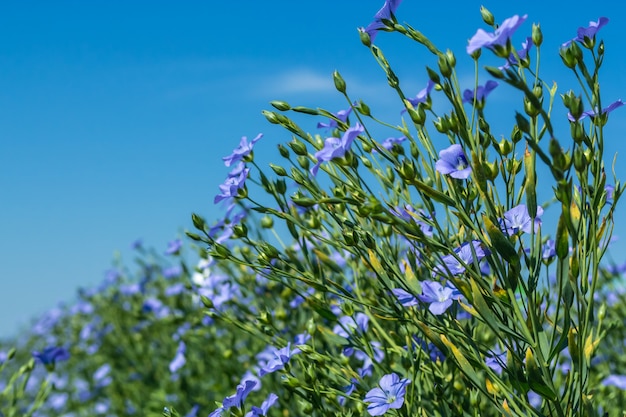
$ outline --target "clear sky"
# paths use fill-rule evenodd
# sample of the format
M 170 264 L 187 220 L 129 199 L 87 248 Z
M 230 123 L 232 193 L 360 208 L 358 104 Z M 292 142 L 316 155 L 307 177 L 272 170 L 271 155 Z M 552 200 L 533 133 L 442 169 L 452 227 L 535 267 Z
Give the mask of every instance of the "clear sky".
M 3 2 L 0 6 L 0 252 L 0 336 L 9 335 L 35 315 L 73 297 L 78 286 L 93 287 L 101 281 L 117 251 L 126 263 L 132 263 L 131 243 L 140 237 L 146 245 L 164 251 L 168 242 L 192 228 L 190 215 L 193 211 L 215 220 L 221 213 L 211 202 L 227 172 L 220 159 L 238 145 L 240 137 L 266 133 L 255 149 L 258 157 L 271 162 L 277 143 L 288 141 L 290 136 L 266 122 L 260 112 L 274 99 L 337 111 L 347 104 L 334 90 L 331 74 L 336 68 L 343 74 L 353 98 L 363 98 L 382 119 L 398 124 L 401 105 L 389 91 L 384 75 L 366 48 L 361 45 L 356 28 L 367 25 L 384 0 L 300 2 L 291 0 L 226 2 L 220 1 L 98 1 L 55 1 Z M 463 70 L 462 79 L 472 83 L 471 61 L 465 57 L 465 45 L 479 26 L 485 28 L 478 10 L 482 3 L 491 10 L 499 22 L 516 13 L 530 15 L 513 40 L 518 46 L 530 32 L 532 22 L 540 22 L 544 31 L 543 72 L 546 79 L 565 80 L 559 91 L 575 86 L 573 76 L 562 69 L 557 46 L 576 35 L 576 28 L 605 15 L 612 20 L 600 33 L 607 43 L 603 88 L 606 103 L 626 96 L 626 54 L 622 51 L 626 33 L 626 10 L 621 2 L 544 1 L 506 2 L 493 0 L 444 2 L 404 0 L 397 12 L 398 19 L 422 31 L 440 47 L 453 49 Z M 380 33 L 376 43 L 386 52 L 407 93 L 414 96 L 426 83 L 425 65 L 437 66 L 431 55 L 397 34 Z M 617 109 L 611 120 L 608 153 L 623 152 L 626 112 Z M 495 135 L 511 133 L 512 112 L 502 114 L 506 129 Z M 492 99 L 508 103 L 505 88 L 494 91 Z M 626 169 L 618 164 L 618 173 L 626 179 Z M 315 130 L 315 119 L 302 127 Z

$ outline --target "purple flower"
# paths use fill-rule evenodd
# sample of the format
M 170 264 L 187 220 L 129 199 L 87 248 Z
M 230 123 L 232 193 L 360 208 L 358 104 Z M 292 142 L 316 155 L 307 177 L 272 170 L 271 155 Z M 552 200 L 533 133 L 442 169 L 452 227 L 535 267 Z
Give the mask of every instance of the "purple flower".
M 360 134 L 364 132 L 364 128 L 357 122 L 356 125 L 346 130 L 341 139 L 332 137 L 326 139 L 324 147 L 314 154 L 318 162 L 310 170 L 311 174 L 315 176 L 322 162 L 327 162 L 336 158 L 343 157 L 349 150 L 355 138 Z
M 512 65 L 516 65 L 519 64 L 518 59 L 523 60 L 527 58 L 529 51 L 533 44 L 532 37 L 527 37 L 525 41 L 522 44 L 522 49 L 517 51 L 517 57 L 513 54 L 511 54 L 507 61 L 503 66 L 499 67 L 500 70 L 504 70 L 508 68 Z
M 230 396 L 225 398 L 223 402 L 223 408 L 227 409 L 231 407 L 236 407 L 240 408 L 244 401 L 255 386 L 256 382 L 251 380 L 247 380 L 237 386 L 236 393 Z
M 475 91 L 468 89 L 464 90 L 463 95 L 463 103 L 473 103 L 475 99 L 478 102 L 482 102 L 498 85 L 497 81 L 490 80 L 483 86 L 478 86 Z
M 579 121 L 583 119 L 588 116 L 593 118 L 598 116 L 597 108 L 594 110 L 590 110 L 583 112 L 579 118 L 575 119 L 573 115 L 568 112 L 568 121 L 573 122 Z M 623 100 L 619 99 L 608 106 L 602 110 L 601 114 L 607 114 L 611 112 L 617 108 L 624 105 Z
M 416 306 L 418 302 L 417 298 L 408 292 L 400 288 L 396 288 L 391 291 L 396 297 L 402 306 L 407 307 Z
M 368 392 L 364 398 L 364 402 L 369 403 L 367 410 L 370 415 L 375 416 L 383 415 L 390 409 L 397 409 L 401 408 L 404 402 L 404 396 L 406 392 L 406 386 L 410 383 L 410 379 L 401 379 L 397 374 L 393 373 L 382 376 L 379 382 L 379 387 L 373 389 Z
M 603 385 L 608 386 L 614 386 L 622 390 L 626 390 L 626 376 L 620 375 L 608 375 L 602 382 Z
M 497 46 L 504 47 L 516 29 L 526 20 L 527 15 L 520 17 L 517 14 L 505 20 L 493 33 L 488 33 L 481 29 L 478 29 L 475 35 L 470 40 L 466 50 L 468 54 L 471 54 L 482 47 L 486 47 L 493 50 Z
M 510 236 L 516 234 L 520 231 L 527 233 L 531 233 L 531 227 L 533 222 L 529 215 L 527 208 L 525 204 L 520 204 L 504 213 L 504 217 L 500 220 L 500 224 L 503 230 Z M 536 231 L 541 224 L 540 218 L 543 213 L 543 209 L 541 206 L 537 206 L 536 217 L 534 223 L 534 230 Z
M 266 361 L 262 365 L 259 374 L 260 378 L 261 377 L 266 374 L 274 372 L 283 368 L 285 364 L 287 364 L 292 356 L 301 352 L 298 348 L 291 350 L 289 342 L 288 345 L 282 349 L 278 349 L 271 347 L 271 351 L 260 354 L 262 362 L 264 360 Z
M 548 239 L 544 245 L 542 249 L 542 259 L 549 259 L 555 256 L 556 256 L 556 254 L 555 241 L 551 239 Z
M 428 80 L 427 85 L 426 87 L 419 92 L 418 93 L 416 97 L 412 99 L 407 99 L 412 105 L 412 106 L 416 107 L 419 103 L 424 103 L 427 99 L 435 84 L 432 80 Z M 407 111 L 406 109 L 403 109 L 401 113 L 403 113 Z
M 179 277 L 183 272 L 183 268 L 179 265 L 175 265 L 175 266 L 164 268 L 162 272 L 164 278 L 174 278 Z
M 332 113 L 335 117 L 344 123 L 348 123 L 347 122 L 348 117 L 352 110 L 352 107 L 349 108 L 345 110 L 341 110 L 336 113 Z M 317 125 L 318 128 L 329 128 L 333 129 L 338 127 L 338 123 L 335 119 L 329 118 L 329 122 L 327 123 L 319 122 Z
M 182 246 L 182 240 L 180 239 L 175 239 L 175 240 L 168 243 L 168 246 L 165 252 L 166 255 L 178 254 Z
M 244 417 L 255 417 L 266 416 L 268 411 L 271 406 L 275 404 L 279 397 L 274 393 L 270 393 L 266 400 L 262 403 L 261 407 L 252 406 L 250 411 Z
M 385 149 L 389 151 L 391 151 L 393 147 L 395 144 L 399 144 L 407 139 L 405 138 L 407 137 L 402 136 L 397 138 L 391 137 L 390 137 L 381 142 L 380 146 Z M 376 152 L 376 149 L 373 149 L 374 152 Z
M 471 265 L 474 261 L 472 250 L 476 255 L 476 261 L 479 261 L 489 254 L 489 252 L 483 249 L 480 241 L 474 240 L 471 246 L 469 242 L 465 242 L 458 248 L 454 250 L 456 257 L 453 255 L 447 255 L 442 258 L 443 264 L 435 267 L 434 272 L 439 274 L 446 275 L 448 272 L 453 275 L 458 275 L 463 273 L 466 269 L 465 265 Z M 461 261 L 459 263 L 458 257 Z
M 215 204 L 223 200 L 235 197 L 238 195 L 238 191 L 243 188 L 249 172 L 249 168 L 240 168 L 245 164 L 241 163 L 243 164 L 238 165 L 234 170 L 230 172 L 227 178 L 223 184 L 219 185 L 219 189 L 221 190 L 221 193 L 215 196 L 214 201 Z
M 422 294 L 417 297 L 422 301 L 429 304 L 429 311 L 434 315 L 442 315 L 452 304 L 453 300 L 458 299 L 461 295 L 458 290 L 451 285 L 444 287 L 438 282 L 432 281 L 424 281 L 421 283 L 422 289 Z
M 356 315 L 356 319 L 352 317 L 348 316 L 344 316 L 339 319 L 339 324 L 335 325 L 332 331 L 339 336 L 346 338 L 350 337 L 350 334 L 357 330 L 363 333 L 367 331 L 369 320 L 366 314 L 359 312 Z
M 34 358 L 38 359 L 46 366 L 50 365 L 54 365 L 58 361 L 63 361 L 69 359 L 70 356 L 68 350 L 62 347 L 47 347 L 41 352 L 34 351 L 32 354 Z
M 187 417 L 197 417 L 197 414 L 199 410 L 199 405 L 197 404 L 192 407 L 192 409 L 184 416 Z
M 373 42 L 379 30 L 386 28 L 386 26 L 383 20 L 392 20 L 392 16 L 402 1 L 403 0 L 386 0 L 382 8 L 378 11 L 374 17 L 374 19 L 365 29 L 361 28 L 360 30 L 366 32 L 369 36 L 371 41 Z
M 611 203 L 613 202 L 615 187 L 612 185 L 607 185 L 605 186 L 606 198 L 606 203 L 610 204 Z
M 262 138 L 263 134 L 258 134 L 249 144 L 246 136 L 242 136 L 239 146 L 233 150 L 231 154 L 223 158 L 225 166 L 229 167 L 233 163 L 241 160 L 252 152 L 253 146 L 256 142 Z
M 171 373 L 175 373 L 181 368 L 185 365 L 186 361 L 185 355 L 186 351 L 186 344 L 182 341 L 180 341 L 177 350 L 176 354 L 174 358 L 169 365 L 169 369 Z
M 598 31 L 609 22 L 609 19 L 605 17 L 600 17 L 597 22 L 590 21 L 588 27 L 579 27 L 577 31 L 577 36 L 574 38 L 562 44 L 562 47 L 568 47 L 572 42 L 577 41 L 582 43 L 585 42 L 585 38 L 589 39 L 593 39 Z
M 449 147 L 439 152 L 440 159 L 437 161 L 435 167 L 438 172 L 445 175 L 449 175 L 454 178 L 461 179 L 467 179 L 470 175 L 472 169 L 465 155 L 461 146 L 457 144 L 454 144 Z

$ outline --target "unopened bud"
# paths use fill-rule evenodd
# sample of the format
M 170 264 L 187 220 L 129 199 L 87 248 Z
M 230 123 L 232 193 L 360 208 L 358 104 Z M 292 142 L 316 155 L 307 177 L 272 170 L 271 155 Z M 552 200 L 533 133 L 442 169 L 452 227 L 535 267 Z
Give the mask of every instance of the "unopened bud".
M 333 73 L 333 79 L 335 86 L 336 89 L 340 92 L 344 94 L 346 93 L 346 84 L 344 80 L 341 76 L 338 71 L 335 70 Z
M 492 26 L 494 25 L 495 20 L 493 15 L 488 9 L 483 6 L 481 6 L 480 10 L 481 16 L 483 20 L 487 25 Z
M 531 34 L 533 43 L 536 47 L 540 47 L 543 41 L 543 35 L 540 26 L 540 24 L 534 24 L 533 22 Z
M 285 111 L 290 110 L 290 107 L 288 103 L 284 101 L 276 100 L 275 101 L 271 101 L 270 104 L 275 108 L 281 111 Z

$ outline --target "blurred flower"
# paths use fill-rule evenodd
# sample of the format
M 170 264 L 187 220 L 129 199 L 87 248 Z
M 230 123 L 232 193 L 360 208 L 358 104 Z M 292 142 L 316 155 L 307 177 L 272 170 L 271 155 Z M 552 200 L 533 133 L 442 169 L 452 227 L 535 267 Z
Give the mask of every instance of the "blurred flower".
M 523 61 L 527 58 L 529 50 L 530 50 L 533 44 L 532 37 L 527 37 L 525 41 L 522 44 L 522 49 L 517 51 L 517 57 L 513 54 L 510 55 L 506 62 L 503 66 L 497 67 L 501 70 L 504 70 L 508 68 L 512 65 L 519 65 L 518 58 Z
M 366 32 L 369 36 L 372 43 L 377 35 L 378 30 L 382 29 L 386 27 L 385 23 L 382 22 L 382 20 L 392 20 L 392 16 L 402 1 L 403 0 L 386 0 L 383 6 L 376 14 L 373 21 L 365 28 L 361 28 L 360 30 Z
M 472 169 L 465 155 L 461 146 L 457 144 L 454 144 L 449 147 L 439 152 L 440 159 L 437 161 L 435 166 L 437 171 L 445 175 L 449 175 L 454 178 L 461 179 L 467 179 L 470 175 Z
M 316 175 L 319 168 L 322 162 L 327 162 L 336 158 L 343 157 L 349 150 L 355 138 L 364 131 L 363 127 L 357 122 L 356 125 L 346 130 L 341 139 L 332 137 L 326 139 L 323 148 L 315 153 L 315 158 L 317 159 L 317 163 L 312 167 L 310 171 L 312 175 Z
M 609 386 L 614 386 L 622 390 L 626 390 L 626 376 L 622 375 L 616 375 L 612 374 L 608 376 L 602 381 L 602 385 Z
M 339 319 L 339 324 L 335 325 L 332 331 L 339 336 L 346 338 L 348 338 L 353 331 L 357 330 L 361 332 L 366 332 L 368 327 L 369 319 L 366 314 L 360 312 L 356 313 L 356 319 L 352 317 L 348 316 L 344 316 Z
M 520 17 L 515 15 L 503 21 L 501 25 L 492 33 L 487 33 L 482 29 L 478 29 L 475 35 L 470 40 L 466 50 L 468 54 L 471 54 L 482 47 L 486 47 L 493 50 L 496 46 L 503 47 L 507 44 L 507 42 L 520 25 L 526 20 L 527 15 Z
M 180 265 L 177 265 L 162 269 L 162 274 L 164 278 L 173 278 L 178 277 L 182 275 L 183 271 L 182 267 Z
M 410 383 L 410 379 L 401 379 L 397 374 L 393 373 L 382 376 L 379 382 L 379 386 L 369 391 L 364 398 L 364 402 L 370 403 L 367 408 L 368 413 L 373 416 L 377 416 L 385 414 L 390 409 L 397 409 L 401 408 L 404 402 L 404 396 L 406 392 L 406 386 Z
M 590 110 L 586 111 L 581 114 L 580 118 L 575 119 L 572 114 L 568 112 L 567 116 L 569 121 L 572 122 L 580 121 L 581 120 L 588 116 L 593 118 L 598 116 L 597 108 L 594 110 Z M 601 114 L 607 114 L 620 107 L 624 105 L 623 101 L 620 98 L 602 110 Z
M 406 138 L 405 136 L 402 136 L 397 138 L 391 137 L 390 137 L 386 139 L 382 142 L 380 144 L 381 147 L 389 151 L 391 151 L 393 147 L 395 144 L 399 144 L 407 139 Z M 373 149 L 373 152 L 376 152 L 376 149 Z
M 245 400 L 256 384 L 256 382 L 251 380 L 246 380 L 237 386 L 236 393 L 224 399 L 223 404 L 224 409 L 227 409 L 231 407 L 235 407 L 240 408 Z
M 348 117 L 352 110 L 352 107 L 345 110 L 341 110 L 335 113 L 332 113 L 335 117 L 344 123 L 348 123 L 347 122 Z M 319 122 L 317 125 L 318 128 L 329 128 L 333 129 L 338 127 L 338 124 L 336 120 L 330 117 L 328 123 Z
M 165 252 L 165 254 L 169 255 L 178 254 L 182 246 L 182 240 L 180 239 L 176 239 L 168 243 L 168 246 Z
M 442 258 L 443 264 L 435 267 L 434 272 L 439 274 L 446 275 L 448 272 L 453 275 L 458 275 L 463 273 L 466 269 L 465 265 L 472 265 L 474 261 L 473 252 L 476 254 L 476 261 L 479 261 L 489 254 L 489 251 L 484 250 L 480 241 L 474 240 L 470 246 L 470 242 L 465 242 L 458 248 L 454 250 L 456 257 L 453 255 L 447 255 Z
M 34 358 L 38 359 L 45 365 L 54 365 L 58 361 L 64 361 L 70 358 L 69 351 L 62 347 L 47 347 L 41 352 L 34 351 L 32 354 Z
M 499 85 L 498 82 L 492 80 L 488 80 L 484 86 L 478 86 L 475 91 L 468 89 L 464 90 L 463 95 L 463 103 L 473 103 L 474 101 L 481 102 Z
M 221 190 L 221 194 L 216 195 L 214 199 L 215 204 L 223 200 L 234 197 L 238 196 L 238 190 L 244 187 L 249 171 L 242 162 L 233 170 L 229 174 L 227 178 L 223 184 L 219 185 L 219 189 Z
M 582 43 L 586 40 L 584 38 L 593 39 L 599 30 L 609 22 L 609 19 L 605 17 L 600 17 L 597 22 L 590 21 L 589 26 L 585 27 L 579 27 L 577 31 L 577 36 L 574 38 L 562 44 L 562 47 L 568 47 L 572 42 L 577 41 Z
M 422 294 L 417 297 L 423 302 L 429 304 L 429 311 L 434 315 L 441 315 L 452 305 L 453 301 L 461 297 L 459 291 L 450 284 L 444 288 L 439 282 L 433 281 L 427 281 L 429 280 L 421 282 Z
M 527 208 L 525 204 L 519 204 L 519 205 L 511 209 L 504 213 L 504 217 L 500 221 L 501 229 L 509 235 L 509 236 L 514 235 L 521 231 L 527 233 L 531 233 L 531 227 L 533 222 L 529 215 Z M 537 206 L 536 217 L 534 223 L 534 229 L 536 232 L 541 223 L 540 217 L 543 215 L 543 209 L 541 206 Z
M 274 393 L 270 393 L 266 400 L 262 403 L 261 407 L 252 406 L 250 412 L 246 413 L 245 417 L 255 417 L 266 416 L 268 411 L 271 406 L 275 404 L 279 397 Z
M 184 416 L 187 417 L 196 417 L 200 407 L 199 406 L 198 404 L 197 404 L 192 407 L 192 409 Z
M 396 297 L 402 306 L 409 307 L 417 305 L 418 301 L 416 297 L 404 290 L 400 288 L 396 288 L 391 291 Z
M 169 365 L 169 369 L 172 374 L 177 372 L 181 368 L 185 365 L 186 361 L 185 355 L 186 351 L 186 344 L 182 341 L 180 341 L 177 350 L 176 354 L 174 358 Z
M 249 144 L 245 135 L 241 138 L 239 146 L 233 150 L 231 154 L 227 156 L 222 158 L 224 162 L 225 166 L 229 167 L 233 163 L 241 160 L 252 152 L 253 147 L 256 142 L 262 138 L 263 134 L 258 134 Z
M 269 347 L 269 351 L 263 352 L 257 356 L 261 356 L 260 360 L 261 368 L 259 375 L 261 377 L 266 374 L 274 372 L 283 368 L 285 364 L 287 364 L 292 356 L 301 352 L 298 348 L 291 350 L 289 341 L 287 346 L 281 349 L 277 349 L 274 347 Z

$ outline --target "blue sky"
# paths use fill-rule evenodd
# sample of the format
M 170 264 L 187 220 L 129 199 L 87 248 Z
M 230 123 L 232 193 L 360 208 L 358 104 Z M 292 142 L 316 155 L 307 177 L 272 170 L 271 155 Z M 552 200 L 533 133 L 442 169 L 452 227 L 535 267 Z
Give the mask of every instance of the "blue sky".
M 346 106 L 344 100 L 334 91 L 331 74 L 337 68 L 343 75 L 353 98 L 363 98 L 382 119 L 398 124 L 400 104 L 388 89 L 384 75 L 358 37 L 356 27 L 368 25 L 383 0 L 298 2 L 296 1 L 185 2 L 58 1 L 4 2 L 0 8 L 0 297 L 0 337 L 14 332 L 21 323 L 64 300 L 71 300 L 77 288 L 97 286 L 117 253 L 126 264 L 132 263 L 131 243 L 139 238 L 162 253 L 168 242 L 192 228 L 190 214 L 195 211 L 213 220 L 221 214 L 212 201 L 228 170 L 220 162 L 238 143 L 241 136 L 266 133 L 255 149 L 258 157 L 269 163 L 275 154 L 276 144 L 290 140 L 287 134 L 267 123 L 260 112 L 274 99 L 336 111 Z M 626 96 L 626 55 L 620 50 L 626 37 L 626 12 L 620 2 L 549 2 L 453 1 L 444 3 L 404 0 L 397 12 L 398 19 L 419 29 L 443 49 L 449 48 L 457 54 L 462 80 L 472 83 L 472 65 L 463 52 L 468 39 L 482 26 L 479 5 L 489 7 L 498 22 L 516 13 L 530 15 L 514 39 L 517 45 L 530 33 L 531 22 L 541 22 L 545 40 L 542 58 L 544 78 L 559 80 L 561 93 L 575 86 L 573 77 L 564 71 L 557 53 L 559 44 L 575 36 L 576 28 L 605 15 L 612 20 L 600 33 L 607 43 L 603 89 L 606 103 Z M 415 95 L 426 83 L 425 65 L 436 66 L 436 62 L 423 49 L 396 34 L 380 33 L 376 43 L 386 52 L 408 95 Z M 622 152 L 626 114 L 623 108 L 611 119 L 608 153 Z M 508 104 L 507 89 L 496 90 L 492 99 Z M 503 118 L 508 135 L 512 113 L 505 113 Z M 308 120 L 302 127 L 314 130 L 317 120 Z

